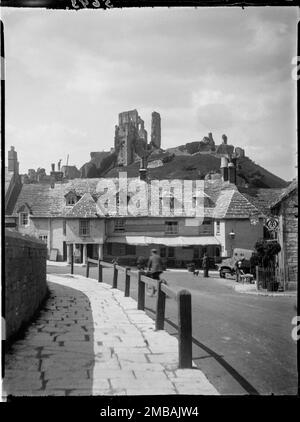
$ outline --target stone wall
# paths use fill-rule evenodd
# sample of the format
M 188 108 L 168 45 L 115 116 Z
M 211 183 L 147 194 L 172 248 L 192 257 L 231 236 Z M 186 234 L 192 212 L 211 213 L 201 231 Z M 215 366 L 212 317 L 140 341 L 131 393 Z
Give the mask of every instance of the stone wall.
M 46 272 L 46 266 L 47 248 L 44 243 L 36 239 L 11 230 L 5 229 L 5 309 L 6 331 L 6 339 L 11 339 L 13 335 L 17 334 L 20 328 L 28 323 L 41 304 L 47 293 Z
M 283 217 L 283 245 L 284 250 L 283 252 L 285 260 L 284 264 L 288 271 L 288 288 L 291 288 L 297 282 L 298 278 L 298 218 L 294 215 L 297 213 L 297 209 L 295 206 L 298 202 L 298 192 L 294 191 L 289 197 L 282 202 L 281 206 L 281 210 Z

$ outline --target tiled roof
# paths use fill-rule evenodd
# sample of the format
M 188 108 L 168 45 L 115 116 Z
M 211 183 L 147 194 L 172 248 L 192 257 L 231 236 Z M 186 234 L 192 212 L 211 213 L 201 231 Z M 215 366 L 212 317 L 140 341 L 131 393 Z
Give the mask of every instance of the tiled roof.
M 254 188 L 248 189 L 250 188 L 238 187 L 239 191 L 257 208 L 265 215 L 267 216 L 271 214 L 270 206 L 274 202 L 281 196 L 284 189 L 274 189 L 258 188 Z
M 279 204 L 279 203 L 290 195 L 294 190 L 298 189 L 298 181 L 299 180 L 295 179 L 288 185 L 288 187 L 282 190 L 282 194 L 273 202 L 272 201 L 271 208 L 272 208 Z
M 32 216 L 41 217 L 55 217 L 63 215 L 69 210 L 66 206 L 66 201 L 64 197 L 66 184 L 60 184 L 56 183 L 54 188 L 52 188 L 47 184 L 23 184 L 21 191 L 14 208 L 13 215 L 16 215 L 21 206 L 27 203 L 32 211 Z
M 224 190 L 222 191 L 221 191 L 217 200 L 213 214 L 214 218 L 220 218 L 218 219 L 224 218 L 227 212 L 231 202 L 233 196 L 235 191 L 233 190 Z
M 14 208 L 13 215 L 16 215 L 21 206 L 27 203 L 32 212 L 32 217 L 65 217 L 90 218 L 96 217 L 96 215 L 103 215 L 101 211 L 96 204 L 97 198 L 100 196 L 101 186 L 107 186 L 108 179 L 98 179 L 75 179 L 65 183 L 56 183 L 53 189 L 48 184 L 24 184 Z M 238 190 L 236 186 L 231 184 L 222 182 L 222 180 L 212 180 L 204 182 L 204 189 L 205 197 L 209 197 L 209 206 L 205 208 L 205 216 L 219 218 L 248 218 L 249 214 L 258 212 L 254 205 L 242 194 Z M 66 205 L 66 200 L 65 195 L 73 190 L 77 196 L 82 198 L 71 208 Z M 133 183 L 140 178 L 128 178 L 126 183 Z M 115 178 L 110 180 L 116 182 L 120 179 Z
M 233 194 L 230 200 L 230 202 L 226 212 L 224 216 L 224 218 L 247 218 L 251 215 L 260 213 L 259 212 L 259 211 L 253 204 L 249 202 L 247 198 L 241 194 L 237 189 Z
M 12 179 L 14 175 L 14 173 L 10 171 L 9 172 L 7 167 L 5 167 L 5 194 L 6 194 L 10 185 Z
M 97 218 L 97 208 L 95 200 L 92 197 L 90 193 L 85 193 L 76 204 L 72 207 L 68 213 L 66 213 L 66 217 L 87 218 Z

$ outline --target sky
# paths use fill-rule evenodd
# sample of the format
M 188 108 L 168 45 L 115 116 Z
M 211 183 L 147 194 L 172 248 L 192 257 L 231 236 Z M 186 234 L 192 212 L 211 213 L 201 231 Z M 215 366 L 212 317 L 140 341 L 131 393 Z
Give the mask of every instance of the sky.
M 90 159 L 90 152 L 108 150 L 113 147 L 115 126 L 118 122 L 118 113 L 136 108 L 143 120 L 150 140 L 152 110 L 161 113 L 162 148 L 174 147 L 193 141 L 199 141 L 211 131 L 216 144 L 220 144 L 222 133 L 227 135 L 229 144 L 242 147 L 253 161 L 286 180 L 291 180 L 296 174 L 296 82 L 291 76 L 295 65 L 291 62 L 297 54 L 296 45 L 298 10 L 293 7 L 261 7 L 257 8 L 156 8 L 60 11 L 2 8 L 1 13 L 4 24 L 6 67 L 6 149 L 13 145 L 17 151 L 21 173 L 27 173 L 28 168 L 44 167 L 49 174 L 52 162 L 65 164 L 69 153 L 69 164 L 79 168 Z

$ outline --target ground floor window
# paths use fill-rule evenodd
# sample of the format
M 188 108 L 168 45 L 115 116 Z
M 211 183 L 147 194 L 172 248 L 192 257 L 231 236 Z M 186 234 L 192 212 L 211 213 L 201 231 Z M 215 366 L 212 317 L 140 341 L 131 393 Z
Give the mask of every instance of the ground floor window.
M 167 257 L 166 256 L 166 247 L 161 247 L 160 250 L 160 256 L 163 258 Z
M 45 243 L 47 244 L 48 239 L 48 235 L 39 235 L 39 239 Z
M 134 245 L 128 245 L 127 243 L 126 248 L 126 255 L 136 255 L 136 246 Z
M 168 257 L 170 258 L 174 258 L 175 256 L 175 248 L 173 247 L 168 247 Z

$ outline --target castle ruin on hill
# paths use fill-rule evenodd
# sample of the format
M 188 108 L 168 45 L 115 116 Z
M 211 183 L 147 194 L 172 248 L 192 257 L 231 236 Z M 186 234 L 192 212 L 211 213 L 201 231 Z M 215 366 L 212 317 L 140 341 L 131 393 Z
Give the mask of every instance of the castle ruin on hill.
M 115 134 L 114 143 L 115 151 L 117 154 L 117 166 L 127 166 L 134 162 L 136 158 L 140 157 L 142 158 L 147 155 L 147 153 L 154 149 L 159 149 L 161 146 L 161 123 L 160 114 L 156 112 L 152 112 L 151 137 L 151 141 L 148 145 L 148 135 L 144 126 L 144 122 L 138 113 L 136 109 L 130 111 L 126 111 L 119 114 L 119 124 L 115 126 Z

